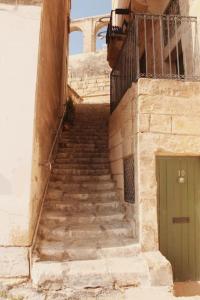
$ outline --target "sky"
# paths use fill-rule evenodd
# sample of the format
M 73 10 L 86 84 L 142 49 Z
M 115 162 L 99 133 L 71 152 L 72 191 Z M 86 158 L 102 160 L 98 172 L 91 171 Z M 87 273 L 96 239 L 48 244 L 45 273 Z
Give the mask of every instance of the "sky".
M 72 21 L 74 19 L 91 16 L 100 15 L 110 13 L 111 9 L 111 0 L 72 0 L 72 6 L 71 17 Z M 83 50 L 83 37 L 81 32 L 73 32 L 70 36 L 70 54 L 74 54 L 81 53 Z M 101 40 L 97 39 L 97 49 L 98 49 L 102 48 L 105 44 L 105 39 Z M 104 31 L 105 29 L 104 28 L 100 31 Z

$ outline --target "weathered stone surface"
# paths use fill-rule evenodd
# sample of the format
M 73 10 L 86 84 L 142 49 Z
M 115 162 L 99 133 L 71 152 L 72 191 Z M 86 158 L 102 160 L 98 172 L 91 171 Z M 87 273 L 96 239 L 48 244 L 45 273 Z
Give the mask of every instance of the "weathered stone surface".
M 29 275 L 29 259 L 28 248 L 18 247 L 0 247 L 0 278 L 2 277 L 6 278 L 7 277 L 28 277 Z
M 147 262 L 149 269 L 150 273 L 150 277 L 151 285 L 154 286 L 169 286 L 169 287 L 173 285 L 172 269 L 170 264 L 168 260 L 158 251 L 154 251 L 156 252 L 145 252 L 143 255 Z
M 91 105 L 81 104 L 76 106 L 76 121 L 72 128 L 64 127 L 57 153 L 71 154 L 70 158 L 56 158 L 53 167 L 53 175 L 50 179 L 46 200 L 44 206 L 38 233 L 38 237 L 34 253 L 32 272 L 32 278 L 35 286 L 56 289 L 65 287 L 72 288 L 83 288 L 101 286 L 112 286 L 116 281 L 120 285 L 139 284 L 148 283 L 148 270 L 143 260 L 137 256 L 140 251 L 140 246 L 134 242 L 135 227 L 133 223 L 126 219 L 124 206 L 118 197 L 116 185 L 111 176 L 105 176 L 104 169 L 110 174 L 108 159 L 107 135 L 108 107 L 104 105 Z M 85 171 L 86 169 L 94 172 L 88 176 L 77 174 L 75 182 L 72 176 L 65 180 L 69 170 Z M 122 160 L 122 144 L 114 147 L 113 160 Z M 130 140 L 132 122 L 125 122 L 129 128 L 127 137 L 124 131 L 125 140 Z M 95 155 L 102 150 L 106 155 L 103 159 Z M 86 146 L 88 147 L 87 151 L 90 155 L 85 156 Z M 55 172 L 55 170 L 62 170 L 62 174 Z M 103 175 L 105 181 L 101 180 Z M 75 129 L 76 135 L 73 134 Z
M 108 65 L 106 58 L 106 51 L 102 50 L 102 51 L 86 53 L 82 54 L 75 55 L 71 55 L 69 59 L 69 84 L 81 97 L 85 103 L 108 103 L 110 96 L 110 79 L 109 75 L 110 71 L 110 67 Z
M 136 181 L 138 185 L 139 220 L 140 236 L 140 240 L 142 244 L 142 249 L 146 251 L 154 251 L 158 249 L 158 233 L 157 210 L 157 192 L 156 169 L 156 155 L 200 155 L 200 131 L 199 114 L 200 100 L 198 95 L 200 91 L 199 84 L 194 82 L 182 82 L 163 80 L 140 79 L 138 83 L 138 96 L 136 99 L 138 110 L 137 121 L 137 139 L 136 148 L 138 163 L 136 173 Z M 143 116 L 150 115 L 150 133 L 140 120 Z
M 161 115 L 151 114 L 150 121 L 150 130 L 151 132 L 155 132 L 170 133 L 171 131 L 171 126 L 172 128 L 171 121 L 171 116 L 169 115 Z
M 191 116 L 173 116 L 172 119 L 172 133 L 177 134 L 195 135 L 199 135 L 200 137 L 200 117 L 194 116 L 193 117 L 191 113 Z
M 137 119 L 138 123 L 137 128 L 140 132 L 148 132 L 150 128 L 150 114 L 142 113 L 143 114 L 138 114 L 138 121 Z

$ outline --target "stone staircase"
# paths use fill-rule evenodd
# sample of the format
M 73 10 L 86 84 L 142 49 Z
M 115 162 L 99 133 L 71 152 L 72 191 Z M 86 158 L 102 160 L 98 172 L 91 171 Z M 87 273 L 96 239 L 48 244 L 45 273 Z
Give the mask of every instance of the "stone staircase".
M 126 218 L 125 209 L 117 194 L 115 183 L 111 177 L 108 150 L 108 129 L 109 107 L 105 105 L 91 105 L 81 104 L 76 106 L 76 119 L 73 126 L 64 127 L 60 141 L 54 165 L 40 223 L 36 245 L 33 257 L 32 272 L 32 279 L 35 286 L 39 287 L 56 289 L 63 288 L 111 287 L 116 284 L 122 286 L 149 285 L 148 265 L 140 253 L 140 247 L 134 240 L 134 227 Z

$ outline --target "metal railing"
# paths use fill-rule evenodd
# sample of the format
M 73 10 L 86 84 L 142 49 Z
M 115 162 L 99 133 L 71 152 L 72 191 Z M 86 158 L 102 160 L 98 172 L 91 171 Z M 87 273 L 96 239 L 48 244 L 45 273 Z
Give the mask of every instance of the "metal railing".
M 174 79 L 192 81 L 200 81 L 200 55 L 199 46 L 198 23 L 196 17 L 189 17 L 170 15 L 166 15 L 132 14 L 130 23 L 127 31 L 127 35 L 116 64 L 111 73 L 111 112 L 114 110 L 129 87 L 140 78 L 147 78 Z

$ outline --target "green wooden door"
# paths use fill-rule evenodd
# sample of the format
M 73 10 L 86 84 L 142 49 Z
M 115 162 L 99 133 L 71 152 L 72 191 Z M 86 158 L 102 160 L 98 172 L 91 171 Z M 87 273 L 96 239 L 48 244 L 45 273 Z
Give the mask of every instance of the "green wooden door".
M 159 237 L 159 244 L 161 253 L 171 262 L 174 276 L 174 281 L 200 280 L 200 158 L 194 157 L 159 157 L 157 161 L 158 202 Z

